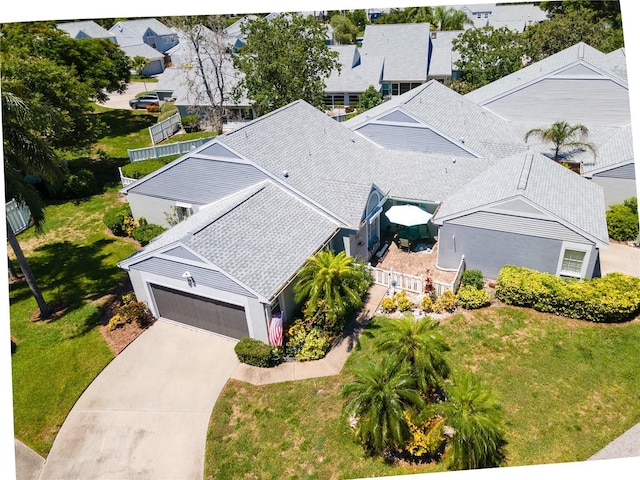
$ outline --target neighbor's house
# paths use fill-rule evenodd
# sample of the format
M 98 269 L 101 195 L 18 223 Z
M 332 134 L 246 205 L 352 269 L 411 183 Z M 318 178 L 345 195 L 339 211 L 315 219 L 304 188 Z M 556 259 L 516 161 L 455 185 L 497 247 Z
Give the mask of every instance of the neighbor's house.
M 107 39 L 113 43 L 117 43 L 116 36 L 92 20 L 86 21 L 58 23 L 57 28 L 66 32 L 71 38 L 78 39 Z
M 118 44 L 124 47 L 143 44 L 147 45 L 162 53 L 163 53 L 178 44 L 177 34 L 168 27 L 156 19 L 149 18 L 147 19 L 119 21 L 112 27 L 109 30 L 117 39 Z
M 504 27 L 517 32 L 522 32 L 528 27 L 536 23 L 539 23 L 548 19 L 547 13 L 536 5 L 527 3 L 507 5 L 499 4 L 479 4 L 457 5 L 452 6 L 452 7 L 463 11 L 473 23 L 472 28 L 481 28 L 489 26 L 497 29 Z
M 139 44 L 137 45 L 121 46 L 121 48 L 128 57 L 133 60 L 134 58 L 139 56 L 145 58 L 148 62 L 147 64 L 141 73 L 144 75 L 154 75 L 161 74 L 165 69 L 165 57 L 164 55 L 148 45 L 144 44 Z
M 571 124 L 583 124 L 589 128 L 588 142 L 594 144 L 596 155 L 581 149 L 566 150 L 560 160 L 580 163 L 581 174 L 604 187 L 607 206 L 636 195 L 634 158 L 632 146 L 629 94 L 624 48 L 605 54 L 584 43 L 579 43 L 465 95 L 466 98 L 508 121 L 522 138 L 532 128 L 546 128 L 558 121 L 565 121 Z M 544 154 L 553 155 L 552 146 L 534 140 L 529 143 Z
M 452 251 L 443 244 L 451 241 L 447 229 L 454 226 L 459 202 L 455 196 L 501 161 L 489 156 L 490 151 L 520 155 L 503 161 L 517 163 L 527 148 L 506 134 L 497 139 L 498 145 L 470 134 L 469 156 L 456 149 L 454 154 L 382 148 L 300 100 L 247 124 L 204 145 L 122 190 L 129 202 L 134 216 L 146 218 L 151 223 L 167 224 L 167 215 L 185 219 L 119 265 L 128 271 L 138 299 L 147 302 L 154 315 L 237 338 L 248 335 L 266 341 L 268 323 L 274 314 L 282 313 L 286 321 L 291 319 L 296 309 L 293 288 L 297 273 L 310 255 L 326 247 L 367 261 L 380 248 L 383 231 L 393 228 L 383 213 L 393 204 L 410 203 L 422 206 L 441 222 L 442 233 L 436 224 L 431 225 L 432 237 L 437 238 L 446 254 L 443 263 L 463 255 L 473 265 L 481 260 L 472 245 Z M 593 223 L 573 224 L 581 213 L 562 207 L 552 210 L 535 193 L 552 185 L 549 195 L 567 197 L 570 206 L 578 203 L 599 206 L 603 203 L 601 188 L 538 155 L 533 163 L 525 203 L 518 216 L 536 221 L 545 214 L 548 221 L 568 226 L 594 240 L 583 274 L 589 278 L 596 270 L 598 248 L 606 242 L 604 212 L 596 208 L 589 215 Z M 528 230 L 512 236 L 512 224 L 502 227 L 496 219 L 483 227 L 503 234 L 500 250 L 517 250 L 530 242 Z M 452 91 L 453 96 L 442 98 L 446 112 L 452 112 L 456 103 L 489 119 L 495 117 Z M 546 259 L 555 255 L 556 265 L 564 261 L 566 248 L 550 250 L 538 264 L 533 258 L 534 268 L 547 269 Z M 503 175 L 505 185 L 522 184 L 522 168 L 508 168 Z M 399 118 L 409 128 L 422 125 L 401 117 L 407 114 L 394 109 L 390 123 Z M 502 121 L 496 117 L 486 121 L 486 133 L 493 132 Z M 433 81 L 427 87 L 437 98 L 441 85 Z M 468 125 L 470 131 L 485 126 L 474 122 Z M 441 123 L 441 129 L 453 132 L 455 128 Z M 515 257 L 504 256 L 504 264 Z M 493 266 L 499 264 L 498 251 Z

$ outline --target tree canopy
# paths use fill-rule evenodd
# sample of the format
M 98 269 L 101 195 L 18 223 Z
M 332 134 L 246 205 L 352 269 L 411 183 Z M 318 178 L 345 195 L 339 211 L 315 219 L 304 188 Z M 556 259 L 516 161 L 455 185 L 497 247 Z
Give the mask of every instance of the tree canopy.
M 335 15 L 330 19 L 330 24 L 333 29 L 333 32 L 336 43 L 345 45 L 346 44 L 354 44 L 358 33 L 358 29 L 347 16 Z
M 325 81 L 334 69 L 339 69 L 338 54 L 330 50 L 326 43 L 326 31 L 324 26 L 310 16 L 305 17 L 297 13 L 280 15 L 270 20 L 260 17 L 249 21 L 241 29 L 246 38 L 246 43 L 234 58 L 234 65 L 244 76 L 240 81 L 236 90 L 236 96 L 243 91 L 253 102 L 259 116 L 298 100 L 302 99 L 319 108 L 323 108 L 323 93 L 325 86 Z

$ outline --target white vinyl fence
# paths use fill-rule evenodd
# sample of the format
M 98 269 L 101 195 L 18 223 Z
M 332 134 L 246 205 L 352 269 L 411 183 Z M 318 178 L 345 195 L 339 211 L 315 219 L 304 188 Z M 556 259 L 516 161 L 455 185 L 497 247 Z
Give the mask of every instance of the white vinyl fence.
M 151 138 L 151 140 L 153 145 L 166 139 L 173 135 L 182 128 L 180 114 L 176 112 L 175 114 L 159 123 L 148 128 Z
M 24 204 L 20 204 L 14 199 L 5 204 L 6 218 L 13 232 L 16 234 L 27 228 L 29 225 L 31 213 L 28 207 Z
M 151 147 L 136 149 L 129 149 L 128 152 L 130 162 L 135 162 L 155 158 L 173 155 L 178 155 L 186 153 L 208 142 L 213 138 L 214 136 L 187 141 L 172 143 L 164 145 L 156 145 Z

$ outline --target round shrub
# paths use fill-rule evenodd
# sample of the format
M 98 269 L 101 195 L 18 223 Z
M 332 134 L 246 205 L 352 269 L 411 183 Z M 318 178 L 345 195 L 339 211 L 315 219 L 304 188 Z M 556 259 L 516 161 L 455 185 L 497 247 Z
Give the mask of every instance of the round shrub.
M 131 236 L 136 240 L 143 246 L 147 245 L 149 242 L 165 231 L 164 227 L 154 224 L 140 224 L 139 226 L 133 229 Z
M 463 272 L 461 280 L 461 286 L 472 286 L 478 289 L 484 289 L 484 282 L 482 272 L 479 270 L 467 270 Z
M 395 295 L 395 299 L 397 307 L 399 311 L 404 312 L 411 310 L 413 307 L 413 303 L 407 296 L 405 291 L 400 291 Z
M 273 367 L 276 363 L 276 356 L 274 352 L 274 347 L 259 340 L 248 337 L 244 337 L 238 342 L 234 348 L 234 350 L 240 362 L 250 365 L 260 367 Z
M 621 241 L 632 240 L 638 237 L 638 225 L 639 219 L 637 211 L 637 199 L 635 203 L 635 212 L 633 199 L 627 199 L 624 204 L 611 205 L 606 212 L 606 219 L 609 236 L 615 240 Z
M 63 183 L 58 189 L 51 193 L 51 197 L 66 200 L 71 200 L 85 198 L 95 194 L 99 192 L 99 187 L 97 181 L 93 172 L 86 169 L 82 169 L 77 172 L 68 175 Z
M 165 161 L 158 159 L 151 159 L 147 160 L 141 161 L 125 164 L 122 168 L 123 176 L 130 178 L 139 179 L 163 167 L 166 163 Z
M 192 115 L 186 115 L 181 118 L 181 122 L 183 127 L 185 131 L 189 133 L 198 131 L 200 127 L 200 117 L 194 114 Z
M 446 290 L 441 297 L 436 300 L 433 305 L 433 309 L 435 313 L 448 312 L 452 312 L 455 308 L 456 295 L 450 290 Z
M 427 295 L 426 295 L 422 298 L 420 306 L 422 311 L 426 313 L 429 313 L 433 311 L 433 303 L 434 303 L 431 297 Z
M 394 312 L 397 308 L 396 302 L 395 298 L 391 297 L 385 297 L 387 298 L 383 298 L 380 304 L 381 310 L 382 308 L 383 313 L 390 313 Z
M 106 225 L 113 234 L 119 236 L 127 236 L 126 225 L 127 219 L 132 219 L 131 209 L 128 203 L 125 203 L 121 205 L 110 209 L 103 215 L 103 220 Z
M 107 327 L 109 331 L 111 331 L 127 323 L 125 318 L 120 315 L 115 314 L 110 320 Z
M 117 316 L 122 317 L 124 323 L 130 323 L 134 322 L 138 324 L 139 327 L 144 328 L 148 327 L 154 322 L 154 318 L 151 313 L 146 303 L 137 301 L 131 301 L 121 306 L 117 311 Z
M 461 286 L 456 297 L 456 304 L 465 309 L 475 309 L 484 307 L 490 305 L 490 295 L 485 289 L 478 289 L 472 285 L 467 285 L 465 286 Z
M 304 340 L 304 343 L 301 348 L 297 351 L 295 356 L 297 360 L 302 361 L 322 359 L 325 356 L 330 347 L 330 341 L 328 335 L 317 328 L 312 328 L 307 334 Z

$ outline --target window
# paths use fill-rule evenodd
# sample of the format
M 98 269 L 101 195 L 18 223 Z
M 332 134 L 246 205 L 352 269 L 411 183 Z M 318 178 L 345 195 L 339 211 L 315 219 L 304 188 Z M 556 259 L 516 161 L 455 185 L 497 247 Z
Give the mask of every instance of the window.
M 392 96 L 396 96 L 399 95 L 399 84 L 397 83 L 392 83 L 391 86 L 391 94 Z
M 357 95 L 349 95 L 349 105 L 357 105 L 359 102 L 359 95 L 355 94 Z
M 489 13 L 484 13 L 484 18 L 488 18 L 489 17 Z
M 590 254 L 590 247 L 586 245 L 575 244 L 568 242 L 563 242 L 559 262 L 557 274 L 563 276 L 567 276 L 579 278 L 585 277 Z

